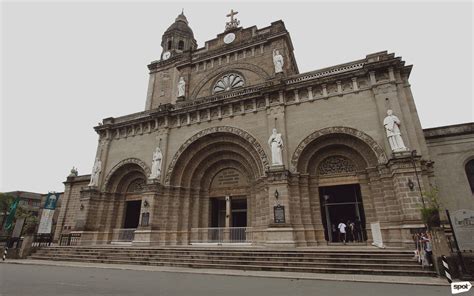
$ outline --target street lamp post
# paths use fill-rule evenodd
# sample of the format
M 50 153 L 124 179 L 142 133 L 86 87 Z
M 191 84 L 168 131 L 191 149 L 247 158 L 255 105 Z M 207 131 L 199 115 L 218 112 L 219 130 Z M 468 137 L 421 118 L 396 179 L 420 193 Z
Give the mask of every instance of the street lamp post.
M 412 150 L 411 153 L 411 159 L 412 163 L 415 173 L 418 186 L 420 193 L 422 204 L 423 208 L 425 208 L 425 204 L 423 194 L 420 183 L 419 177 L 417 171 L 415 160 L 415 156 L 417 155 L 417 151 L 416 150 Z

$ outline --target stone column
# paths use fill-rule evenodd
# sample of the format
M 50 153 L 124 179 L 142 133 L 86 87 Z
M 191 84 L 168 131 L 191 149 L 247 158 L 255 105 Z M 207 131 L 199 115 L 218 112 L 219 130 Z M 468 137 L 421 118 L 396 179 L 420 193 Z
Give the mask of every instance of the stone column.
M 268 208 L 269 216 L 268 227 L 265 231 L 265 243 L 267 246 L 282 247 L 294 247 L 296 246 L 294 229 L 292 225 L 291 214 L 292 209 L 290 203 L 288 178 L 289 172 L 283 168 L 279 167 L 275 168 L 270 167 L 270 169 L 267 173 L 268 191 Z M 284 207 L 285 222 L 275 223 L 274 210 L 278 204 Z
M 230 227 L 231 211 L 231 201 L 230 196 L 226 196 L 225 198 L 226 204 L 226 212 L 225 227 L 228 228 Z
M 158 230 L 157 220 L 159 216 L 157 215 L 156 210 L 158 202 L 159 183 L 155 180 L 148 180 L 146 187 L 146 192 L 143 193 L 142 197 L 140 213 L 139 224 L 135 233 L 133 245 L 150 245 L 159 240 L 158 236 L 153 234 L 153 230 Z M 148 224 L 144 223 L 143 218 L 148 215 Z
M 100 196 L 99 190 L 95 187 L 85 187 L 81 190 L 80 205 L 80 210 L 77 214 L 76 219 L 76 224 L 74 228 L 75 231 L 82 231 L 80 242 L 81 245 L 88 245 L 97 243 L 98 220 L 98 208 Z

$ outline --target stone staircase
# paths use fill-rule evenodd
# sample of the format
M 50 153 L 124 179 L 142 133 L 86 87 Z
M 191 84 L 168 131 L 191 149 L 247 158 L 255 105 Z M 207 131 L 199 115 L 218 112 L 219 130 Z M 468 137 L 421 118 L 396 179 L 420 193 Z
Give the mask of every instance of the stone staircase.
M 40 249 L 28 258 L 32 259 L 114 264 L 129 264 L 194 268 L 250 270 L 265 271 L 347 274 L 395 275 L 412 276 L 436 276 L 435 272 L 431 269 L 424 268 L 413 259 L 413 252 L 406 250 L 399 250 L 355 249 L 333 247 L 325 249 L 295 249 L 289 250 L 254 248 L 188 247 L 146 247 L 148 248 L 112 246 L 68 247 L 53 246 Z

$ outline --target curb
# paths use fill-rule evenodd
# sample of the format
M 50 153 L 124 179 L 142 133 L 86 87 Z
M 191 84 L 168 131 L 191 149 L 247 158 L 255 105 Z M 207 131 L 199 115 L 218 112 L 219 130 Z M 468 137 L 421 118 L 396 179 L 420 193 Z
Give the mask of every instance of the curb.
M 175 267 L 169 267 L 138 265 L 124 265 L 102 264 L 81 264 L 63 261 L 8 260 L 0 264 L 38 265 L 45 266 L 71 267 L 80 268 L 98 268 L 105 269 L 128 270 L 140 271 L 161 272 L 210 275 L 233 276 L 257 277 L 270 278 L 278 278 L 298 280 L 321 280 L 371 283 L 390 284 L 424 285 L 431 286 L 449 286 L 448 283 L 440 278 L 425 278 L 429 281 L 424 281 L 421 279 L 416 280 L 412 277 L 381 276 L 377 275 L 327 274 L 316 273 L 312 274 L 308 273 L 284 273 L 276 272 L 254 271 L 231 270 L 225 269 L 199 269 Z

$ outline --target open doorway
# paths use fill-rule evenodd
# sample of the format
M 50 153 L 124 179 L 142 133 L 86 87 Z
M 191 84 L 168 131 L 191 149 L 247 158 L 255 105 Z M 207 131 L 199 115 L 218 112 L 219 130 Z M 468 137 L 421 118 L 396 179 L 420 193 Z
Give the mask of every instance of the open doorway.
M 321 215 L 325 233 L 325 239 L 330 243 L 336 243 L 341 242 L 341 240 L 338 229 L 339 222 L 343 222 L 347 225 L 346 232 L 346 241 L 356 243 L 360 243 L 365 242 L 367 237 L 365 229 L 365 216 L 359 184 L 349 184 L 347 185 L 327 186 L 319 188 L 319 192 L 321 207 Z
M 230 208 L 229 227 L 247 227 L 247 199 L 238 197 L 230 197 Z M 224 196 L 220 198 L 211 198 L 210 207 L 211 216 L 210 223 L 210 227 L 226 227 L 226 201 Z
M 139 224 L 141 205 L 141 200 L 134 200 L 132 201 L 126 201 L 126 208 L 124 224 L 124 228 L 128 229 L 133 228 L 137 228 Z

